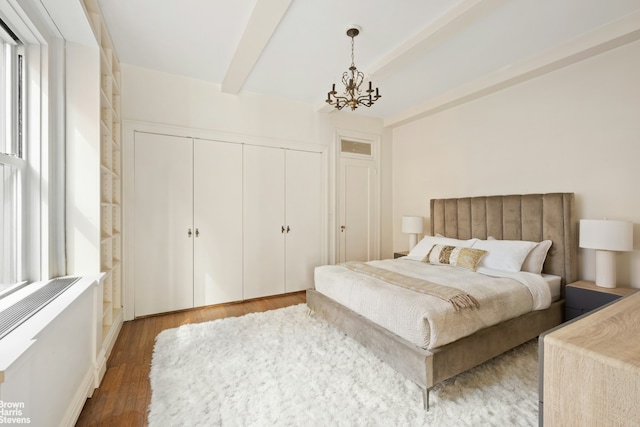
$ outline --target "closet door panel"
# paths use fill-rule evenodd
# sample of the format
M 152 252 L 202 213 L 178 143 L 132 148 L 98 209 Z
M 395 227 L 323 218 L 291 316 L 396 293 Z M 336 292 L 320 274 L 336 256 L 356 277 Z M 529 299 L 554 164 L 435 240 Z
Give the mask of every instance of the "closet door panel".
M 189 230 L 192 229 L 193 188 L 192 177 L 192 140 L 188 138 L 151 134 L 136 132 L 134 144 L 135 165 L 134 180 L 134 227 L 133 231 L 134 245 L 134 314 L 138 316 L 189 308 L 193 306 L 193 237 L 189 236 Z
M 243 296 L 242 233 L 242 145 L 208 140 L 194 140 L 194 226 L 197 232 L 194 236 L 194 305 L 199 306 L 242 300 Z
M 290 230 L 287 234 L 286 241 L 286 274 L 285 287 L 286 292 L 294 292 L 313 287 L 313 278 L 314 268 L 322 263 L 322 210 L 321 153 L 286 150 L 286 223 Z
M 244 269 L 244 299 L 280 294 L 284 292 L 284 246 L 285 234 L 281 231 L 284 226 L 284 196 L 284 150 L 274 148 L 244 145 L 243 184 L 243 201 Z

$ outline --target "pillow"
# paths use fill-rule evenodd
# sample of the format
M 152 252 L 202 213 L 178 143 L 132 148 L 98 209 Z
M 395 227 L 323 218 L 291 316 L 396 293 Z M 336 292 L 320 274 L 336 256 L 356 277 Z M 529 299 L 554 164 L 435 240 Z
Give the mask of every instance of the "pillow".
M 464 247 L 471 247 L 477 239 L 462 240 L 439 236 L 425 236 L 409 253 L 405 258 L 414 260 L 421 261 L 425 258 L 433 246 L 437 244 Z
M 467 247 L 460 247 L 435 244 L 423 260 L 423 262 L 434 264 L 449 265 L 473 271 L 476 271 L 479 263 L 482 258 L 487 252 L 483 250 L 475 249 Z
M 521 267 L 521 271 L 532 272 L 530 273 L 541 274 L 547 254 L 552 244 L 552 240 L 544 240 L 540 242 L 537 242 L 533 249 L 529 253 L 526 258 L 525 258 Z M 486 239 L 491 240 L 496 240 L 494 237 L 490 236 Z
M 473 249 L 482 249 L 488 252 L 486 256 L 482 258 L 479 266 L 499 270 L 516 272 L 520 271 L 524 260 L 532 249 L 538 244 L 535 242 L 508 240 L 477 240 L 473 245 Z

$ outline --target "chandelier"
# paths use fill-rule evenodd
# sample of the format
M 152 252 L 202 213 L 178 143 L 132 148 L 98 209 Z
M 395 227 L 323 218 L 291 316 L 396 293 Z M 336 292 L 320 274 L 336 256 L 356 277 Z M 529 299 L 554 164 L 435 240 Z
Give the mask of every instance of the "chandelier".
M 368 87 L 363 93 L 360 87 L 364 80 L 364 74 L 357 69 L 354 63 L 354 38 L 360 33 L 360 29 L 356 27 L 351 27 L 346 31 L 346 35 L 351 38 L 351 65 L 348 71 L 343 72 L 342 83 L 346 86 L 343 95 L 337 96 L 337 92 L 334 83 L 330 92 L 328 92 L 326 102 L 331 105 L 334 105 L 336 109 L 340 110 L 348 105 L 353 111 L 360 105 L 370 107 L 382 96 L 378 93 L 378 88 L 372 89 L 372 84 L 369 80 Z

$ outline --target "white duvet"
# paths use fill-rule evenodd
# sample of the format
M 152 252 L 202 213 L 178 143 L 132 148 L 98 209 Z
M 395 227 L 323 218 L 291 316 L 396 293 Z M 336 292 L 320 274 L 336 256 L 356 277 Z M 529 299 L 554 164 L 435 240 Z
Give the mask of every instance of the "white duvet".
M 320 266 L 315 269 L 315 286 L 316 290 L 394 333 L 423 348 L 432 349 L 449 343 L 487 327 L 534 310 L 546 309 L 552 301 L 549 286 L 542 276 L 524 272 L 515 273 L 486 269 L 473 272 L 448 266 L 434 265 L 412 260 L 396 259 L 369 262 L 370 264 L 406 275 L 425 279 L 432 282 L 457 288 L 473 296 L 479 303 L 479 308 L 456 311 L 451 304 L 438 298 L 396 286 L 374 278 L 354 272 L 339 265 Z

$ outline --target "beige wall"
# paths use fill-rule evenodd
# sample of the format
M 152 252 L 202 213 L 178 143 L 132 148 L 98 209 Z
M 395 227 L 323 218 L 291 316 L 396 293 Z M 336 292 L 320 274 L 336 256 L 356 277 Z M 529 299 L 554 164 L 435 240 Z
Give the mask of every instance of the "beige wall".
M 429 215 L 428 202 L 430 198 L 541 192 L 576 192 L 578 218 L 627 220 L 634 222 L 635 252 L 617 255 L 619 284 L 640 287 L 640 194 L 638 187 L 640 181 L 640 42 L 634 42 L 578 63 L 460 106 L 393 129 L 392 169 L 393 221 L 393 250 L 402 250 L 408 248 L 408 237 L 400 232 L 401 215 Z M 580 249 L 580 278 L 594 279 L 594 251 Z

